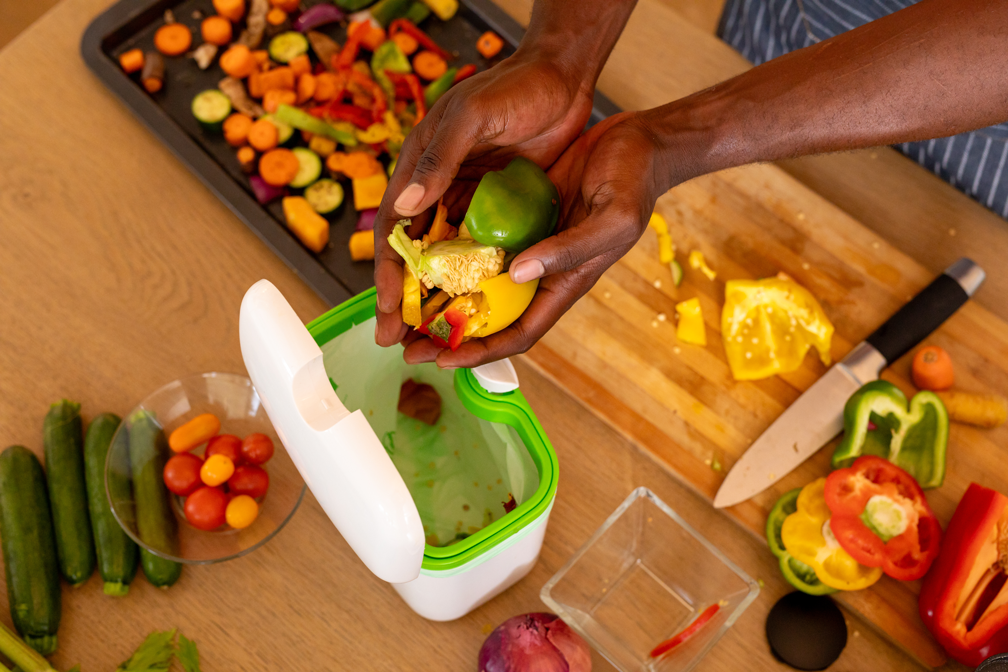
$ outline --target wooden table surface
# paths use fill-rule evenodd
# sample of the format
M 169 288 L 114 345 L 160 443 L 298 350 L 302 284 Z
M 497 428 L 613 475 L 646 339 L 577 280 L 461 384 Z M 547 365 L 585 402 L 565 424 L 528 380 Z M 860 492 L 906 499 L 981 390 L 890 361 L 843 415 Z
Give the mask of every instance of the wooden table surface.
M 238 305 L 246 288 L 263 276 L 275 283 L 306 322 L 327 307 L 115 100 L 86 69 L 78 54 L 78 41 L 87 24 L 110 0 L 65 0 L 0 53 L 0 303 L 0 447 L 20 442 L 41 455 L 41 423 L 49 403 L 65 397 L 82 402 L 86 419 L 106 410 L 123 414 L 151 390 L 181 375 L 213 370 L 243 372 L 237 334 Z M 278 539 L 247 557 L 221 565 L 187 568 L 178 584 L 168 591 L 153 590 L 140 576 L 126 599 L 105 598 L 96 576 L 79 589 L 65 588 L 59 650 L 52 660 L 60 670 L 79 662 L 85 672 L 115 668 L 151 630 L 178 627 L 201 646 L 205 670 L 475 670 L 478 648 L 490 628 L 513 614 L 543 609 L 538 590 L 636 486 L 647 485 L 752 575 L 766 582 L 759 598 L 698 667 L 708 671 L 747 669 L 786 669 L 770 655 L 763 633 L 766 612 L 788 589 L 765 547 L 520 360 L 521 385 L 558 452 L 562 477 L 540 560 L 529 576 L 503 595 L 457 622 L 436 625 L 415 615 L 355 557 L 310 495 Z M 978 259 L 1008 248 L 1008 234 L 998 221 L 887 150 L 788 165 L 789 172 L 827 183 L 829 198 L 842 207 L 887 202 L 895 193 L 916 194 L 917 199 L 887 208 L 911 212 L 914 223 L 858 216 L 931 269 L 963 250 L 976 248 Z M 642 0 L 599 86 L 625 108 L 689 92 L 745 67 L 737 55 L 681 18 L 672 0 Z M 833 670 L 907 670 L 915 664 L 852 617 L 849 644 Z M 994 312 L 1007 310 L 990 289 L 978 299 Z M 829 182 L 830 162 L 860 167 Z M 501 2 L 524 22 L 528 0 Z M 871 187 L 866 175 L 899 190 L 858 192 Z M 0 620 L 11 625 L 5 596 L 0 598 Z M 947 236 L 949 212 L 960 235 Z M 612 668 L 596 654 L 596 670 Z

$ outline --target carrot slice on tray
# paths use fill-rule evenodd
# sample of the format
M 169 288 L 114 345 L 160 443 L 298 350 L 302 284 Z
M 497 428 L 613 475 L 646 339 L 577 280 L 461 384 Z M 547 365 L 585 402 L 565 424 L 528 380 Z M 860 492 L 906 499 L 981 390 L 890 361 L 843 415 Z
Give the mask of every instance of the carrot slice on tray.
M 237 112 L 230 115 L 223 123 L 223 131 L 226 142 L 230 145 L 235 147 L 239 147 L 245 144 L 248 138 L 249 132 L 254 122 L 251 117 L 243 113 Z
M 235 22 L 241 20 L 245 12 L 245 0 L 213 0 L 213 6 L 217 13 L 230 21 Z
M 192 43 L 192 35 L 190 29 L 185 25 L 178 23 L 172 23 L 160 27 L 155 33 L 154 40 L 154 44 L 158 51 L 167 56 L 178 56 L 184 54 L 190 47 Z
M 143 68 L 145 61 L 143 52 L 140 48 L 135 48 L 123 53 L 119 58 L 120 65 L 124 71 L 129 74 L 139 71 Z
M 257 63 L 251 52 L 247 46 L 239 44 L 235 44 L 226 50 L 221 56 L 219 60 L 219 65 L 224 72 L 235 79 L 242 79 L 250 75 L 257 70 Z
M 447 70 L 447 63 L 441 56 L 429 50 L 425 50 L 417 54 L 413 60 L 413 67 L 417 75 L 429 81 L 432 81 L 442 76 Z
M 204 42 L 215 45 L 220 46 L 226 45 L 231 41 L 233 32 L 231 22 L 221 16 L 210 16 L 203 20 L 201 24 L 201 34 Z
M 255 149 L 259 151 L 265 151 L 270 150 L 277 146 L 278 142 L 278 131 L 276 125 L 267 119 L 260 119 L 253 123 L 248 132 L 248 143 Z
M 259 175 L 269 185 L 278 187 L 287 185 L 295 178 L 300 168 L 300 163 L 294 153 L 290 150 L 278 147 L 267 152 L 259 160 Z

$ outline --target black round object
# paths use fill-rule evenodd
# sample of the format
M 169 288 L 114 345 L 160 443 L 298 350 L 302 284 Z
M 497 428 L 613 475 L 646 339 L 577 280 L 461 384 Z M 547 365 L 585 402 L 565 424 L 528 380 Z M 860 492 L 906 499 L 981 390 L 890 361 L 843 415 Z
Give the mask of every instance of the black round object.
M 772 651 L 777 659 L 799 670 L 824 670 L 839 657 L 847 641 L 847 629 L 843 615 L 831 598 L 824 596 L 813 596 L 797 591 L 782 597 L 771 610 L 766 620 L 766 635 Z
M 1008 653 L 1004 654 L 999 654 L 986 659 L 977 667 L 975 672 L 1008 672 Z

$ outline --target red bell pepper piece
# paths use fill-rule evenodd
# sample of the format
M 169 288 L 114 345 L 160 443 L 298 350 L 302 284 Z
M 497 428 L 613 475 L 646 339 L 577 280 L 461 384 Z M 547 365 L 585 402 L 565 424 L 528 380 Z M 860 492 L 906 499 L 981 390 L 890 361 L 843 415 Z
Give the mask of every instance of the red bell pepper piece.
M 441 348 L 450 348 L 453 352 L 461 345 L 468 320 L 468 316 L 460 310 L 450 308 L 442 312 L 433 314 L 417 328 L 418 332 L 430 336 L 435 345 Z M 442 315 L 451 327 L 447 341 L 429 330 L 429 325 Z
M 419 79 L 415 74 L 403 74 L 385 70 L 386 75 L 397 87 L 401 81 L 408 86 L 416 106 L 416 122 L 419 123 L 427 113 L 426 104 L 423 89 Z
M 436 346 L 443 349 L 449 347 L 449 343 L 435 334 L 429 331 L 428 327 L 441 313 L 435 313 L 422 322 L 422 324 L 416 329 L 420 333 L 429 336 Z
M 885 459 L 870 454 L 858 458 L 850 468 L 835 471 L 827 477 L 824 493 L 825 501 L 831 512 L 830 526 L 840 546 L 861 564 L 871 567 L 881 567 L 886 574 L 900 580 L 914 580 L 923 577 L 940 551 L 941 528 L 918 483 L 907 472 Z M 905 523 L 903 531 L 885 540 L 867 524 L 875 506 L 903 519 Z
M 1008 497 L 973 482 L 961 499 L 949 524 L 940 554 L 924 580 L 919 600 L 920 615 L 924 623 L 951 657 L 968 666 L 974 667 L 991 655 L 1008 652 L 1008 605 L 1005 601 L 1008 566 Z
M 452 60 L 452 55 L 447 52 L 408 19 L 400 18 L 391 22 L 388 29 L 388 37 L 390 38 L 400 32 L 405 33 L 416 39 L 419 44 L 426 49 L 435 53 L 446 61 Z
M 714 603 L 706 608 L 693 622 L 677 634 L 658 645 L 650 653 L 651 658 L 656 658 L 673 649 L 686 641 L 694 635 L 708 622 L 716 615 L 720 607 L 718 603 Z
M 453 81 L 453 85 L 457 84 L 473 75 L 477 72 L 477 67 L 473 64 L 468 64 L 463 66 L 457 71 Z
M 350 72 L 350 82 L 357 85 L 371 97 L 371 114 L 375 123 L 381 123 L 388 106 L 385 93 L 381 86 L 366 74 L 355 69 Z
M 343 103 L 339 100 L 335 100 L 325 107 L 324 105 L 325 115 L 332 120 L 345 121 L 349 122 L 362 129 L 366 129 L 372 124 L 372 111 L 363 108 Z
M 347 41 L 336 59 L 334 65 L 336 69 L 350 68 L 357 58 L 363 40 L 367 34 L 367 27 L 365 23 L 361 23 L 355 25 L 348 35 Z

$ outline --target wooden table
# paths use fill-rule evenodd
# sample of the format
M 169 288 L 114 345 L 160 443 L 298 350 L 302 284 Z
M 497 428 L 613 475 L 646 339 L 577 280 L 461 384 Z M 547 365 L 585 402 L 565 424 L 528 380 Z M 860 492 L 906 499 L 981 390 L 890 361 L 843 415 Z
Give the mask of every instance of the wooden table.
M 41 454 L 41 422 L 49 404 L 63 396 L 82 402 L 86 419 L 104 411 L 125 412 L 149 391 L 183 374 L 214 370 L 243 372 L 237 337 L 238 306 L 246 287 L 264 276 L 278 286 L 306 322 L 327 307 L 120 105 L 84 67 L 77 46 L 86 24 L 108 5 L 108 0 L 66 0 L 0 53 L 0 283 L 0 447 L 20 442 Z M 635 486 L 647 485 L 765 586 L 757 600 L 701 664 L 700 670 L 766 669 L 786 669 L 770 656 L 763 634 L 764 617 L 775 600 L 789 590 L 766 548 L 519 360 L 523 388 L 557 450 L 562 468 L 558 495 L 540 562 L 525 580 L 484 607 L 453 623 L 435 624 L 415 616 L 388 586 L 373 577 L 351 552 L 310 495 L 279 538 L 252 555 L 223 565 L 187 568 L 178 585 L 162 593 L 138 578 L 125 600 L 104 597 L 98 577 L 77 590 L 65 589 L 59 649 L 52 662 L 62 670 L 80 661 L 85 671 L 112 669 L 152 630 L 178 627 L 199 643 L 207 672 L 233 669 L 474 670 L 480 644 L 491 628 L 511 615 L 544 608 L 537 595 L 541 587 Z M 643 0 L 600 85 L 620 105 L 639 107 L 698 87 L 745 65 L 711 37 L 690 26 L 663 0 Z M 910 192 L 930 194 L 956 215 L 961 234 L 971 227 L 989 234 L 989 249 L 1008 244 L 1008 234 L 920 171 L 878 170 Z M 834 670 L 906 670 L 915 667 L 909 659 L 851 617 L 849 645 Z M 911 204 L 935 239 L 939 219 L 918 203 Z M 830 197 L 836 202 L 859 186 L 849 175 Z M 521 20 L 527 18 L 528 0 L 502 2 Z M 892 223 L 893 237 L 924 234 Z M 5 596 L 1 598 L 0 619 L 10 624 Z M 827 174 L 822 166 L 806 169 L 809 176 Z M 872 161 L 867 155 L 852 155 L 843 161 Z M 612 669 L 596 655 L 596 670 Z M 886 194 L 865 194 L 866 203 Z M 943 261 L 918 257 L 929 266 Z

